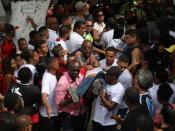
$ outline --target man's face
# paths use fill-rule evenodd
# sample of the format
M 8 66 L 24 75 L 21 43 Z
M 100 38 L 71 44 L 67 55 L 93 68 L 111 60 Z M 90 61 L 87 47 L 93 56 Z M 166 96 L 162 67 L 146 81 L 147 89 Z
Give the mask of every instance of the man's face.
M 92 21 L 88 21 L 85 23 L 86 27 L 86 32 L 89 33 L 92 31 Z
M 51 28 L 56 31 L 58 28 L 58 22 L 56 18 L 52 20 L 52 26 L 51 24 L 52 27 Z
M 44 32 L 44 37 L 45 35 L 46 39 L 49 39 L 49 32 L 47 28 Z
M 38 52 L 35 52 L 33 58 L 34 62 L 37 63 L 39 62 L 39 57 L 37 53 Z
M 80 70 L 80 64 L 77 62 L 73 64 L 71 65 L 73 66 L 69 67 L 68 71 L 71 78 L 74 80 L 78 77 Z
M 22 51 L 23 51 L 28 48 L 28 46 L 26 40 L 22 40 L 24 41 L 20 41 L 19 44 L 19 50 Z
M 48 47 L 47 43 L 45 43 L 41 45 L 40 47 L 40 51 L 45 57 L 47 55 L 48 51 Z
M 86 31 L 86 27 L 85 24 L 82 24 L 78 30 L 78 32 L 82 37 L 84 35 Z
M 16 59 L 18 67 L 20 67 L 24 64 L 24 60 L 19 56 L 17 56 Z
M 58 70 L 59 66 L 57 59 L 56 58 L 52 64 L 53 69 L 54 67 L 54 70 Z
M 133 36 L 129 35 L 125 35 L 124 40 L 128 45 L 132 45 L 135 44 L 136 40 L 136 35 L 131 35 Z
M 85 43 L 83 43 L 81 50 L 82 53 L 85 58 L 89 58 L 91 56 L 92 52 L 92 44 L 88 42 L 85 41 Z
M 106 61 L 107 66 L 111 66 L 114 62 L 115 58 L 115 53 L 112 51 L 106 51 L 106 57 L 105 55 Z
M 120 69 L 124 70 L 128 67 L 128 63 L 122 61 L 118 61 L 117 64 Z
M 98 21 L 101 22 L 105 21 L 104 20 L 104 16 L 103 12 L 99 11 L 101 12 L 98 12 L 97 17 L 98 17 Z

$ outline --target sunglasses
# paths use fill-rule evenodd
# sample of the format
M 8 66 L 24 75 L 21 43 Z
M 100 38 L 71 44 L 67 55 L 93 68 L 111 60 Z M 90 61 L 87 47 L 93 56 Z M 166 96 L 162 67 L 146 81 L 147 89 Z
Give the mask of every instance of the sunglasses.
M 92 27 L 92 25 L 85 25 L 88 27 Z

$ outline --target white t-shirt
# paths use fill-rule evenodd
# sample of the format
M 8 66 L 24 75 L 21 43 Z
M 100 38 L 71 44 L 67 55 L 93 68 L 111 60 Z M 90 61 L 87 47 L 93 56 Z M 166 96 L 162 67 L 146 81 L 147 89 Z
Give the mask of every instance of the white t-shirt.
M 130 72 L 129 73 L 128 69 L 125 69 L 120 76 L 119 75 L 118 81 L 124 86 L 125 90 L 129 87 L 132 87 L 132 76 Z M 127 106 L 124 100 L 122 100 L 122 102 L 119 107 L 120 109 L 127 108 Z
M 92 29 L 94 29 L 98 31 L 100 36 L 101 32 L 102 33 L 105 27 L 105 23 L 104 22 L 100 23 L 95 22 Z
M 157 92 L 159 88 L 159 85 L 153 84 L 153 86 L 152 87 L 148 89 L 148 92 L 153 101 L 155 105 L 155 108 L 158 109 L 160 108 L 160 104 L 157 98 Z M 175 99 L 175 85 L 170 83 L 169 82 L 171 89 L 172 87 L 173 92 L 174 92 L 172 96 L 170 98 L 169 102 L 170 104 L 174 103 Z
M 111 119 L 111 116 L 117 113 L 118 108 L 116 106 L 112 111 L 108 111 L 108 109 L 101 104 L 101 100 L 99 96 L 98 95 L 97 101 L 95 106 L 95 110 L 93 119 L 94 121 L 99 123 L 104 126 L 115 125 L 116 123 L 117 122 L 113 119 Z M 106 94 L 107 94 L 107 98 L 116 103 L 119 104 L 122 102 L 123 97 L 125 90 L 122 84 L 118 83 L 114 85 L 109 85 L 107 84 L 105 88 Z
M 49 34 L 49 41 L 54 42 L 58 39 L 56 38 L 59 38 L 58 33 L 57 35 L 56 31 L 49 29 L 48 28 Z
M 117 66 L 117 60 L 116 58 L 111 66 L 107 66 L 106 63 L 106 59 L 104 59 L 100 61 L 100 66 L 103 70 L 107 70 L 111 67 L 113 66 Z
M 50 106 L 52 108 L 51 117 L 53 116 L 57 116 L 58 115 L 58 111 L 57 106 L 54 99 L 55 97 L 55 89 L 57 82 L 56 76 L 51 74 L 46 71 L 43 76 L 42 81 L 42 86 L 41 93 L 45 93 L 49 95 L 48 96 L 47 99 Z M 48 117 L 46 113 L 46 110 L 44 106 L 42 105 L 39 112 L 40 112 L 40 115 L 44 117 Z
M 80 48 L 84 40 L 84 38 L 79 34 L 75 32 L 71 32 L 70 37 L 70 39 L 66 41 L 66 44 L 69 51 L 69 53 L 71 53 L 75 51 Z
M 100 40 L 100 45 L 102 45 L 106 47 L 108 47 L 108 46 L 112 40 L 113 38 L 114 33 L 114 29 L 112 29 L 108 31 L 103 33 L 103 34 Z

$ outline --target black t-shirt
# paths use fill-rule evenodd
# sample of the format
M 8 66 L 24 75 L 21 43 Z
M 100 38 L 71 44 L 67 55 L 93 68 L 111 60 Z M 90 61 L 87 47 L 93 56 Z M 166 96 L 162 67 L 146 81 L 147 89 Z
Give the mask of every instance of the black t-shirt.
M 140 105 L 139 107 L 133 110 L 128 113 L 125 120 L 124 121 L 123 128 L 122 126 L 122 131 L 137 131 L 136 128 L 136 120 L 139 116 L 144 115 L 148 115 L 148 113 L 143 106 Z
M 17 83 L 17 84 L 11 86 L 11 89 L 10 87 L 9 92 L 14 93 L 16 93 L 22 97 L 24 104 L 24 110 L 23 108 L 22 113 L 30 115 L 35 113 L 39 110 L 37 110 L 39 105 L 41 102 L 41 92 L 39 88 L 39 87 L 29 84 L 25 84 L 27 85 Z

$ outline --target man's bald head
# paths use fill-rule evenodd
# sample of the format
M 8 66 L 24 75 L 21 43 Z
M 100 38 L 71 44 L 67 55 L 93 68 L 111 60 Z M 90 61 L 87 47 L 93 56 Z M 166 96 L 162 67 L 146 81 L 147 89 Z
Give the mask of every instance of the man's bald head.
M 88 40 L 84 40 L 81 47 L 81 51 L 84 57 L 87 59 L 91 56 L 93 48 L 92 43 Z
M 56 17 L 48 17 L 46 23 L 49 28 L 56 31 L 58 28 L 58 21 Z

